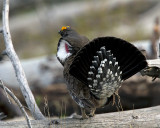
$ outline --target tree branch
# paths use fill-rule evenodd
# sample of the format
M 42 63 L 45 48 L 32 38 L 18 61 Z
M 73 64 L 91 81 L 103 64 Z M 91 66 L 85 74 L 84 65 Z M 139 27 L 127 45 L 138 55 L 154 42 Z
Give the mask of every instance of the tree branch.
M 4 86 L 3 82 L 0 80 L 0 87 L 6 92 L 10 95 L 17 104 L 19 107 L 21 111 L 24 115 L 27 122 L 29 128 L 32 128 L 31 123 L 27 114 L 24 108 L 18 99 L 8 88 Z M 7 95 L 7 97 L 9 101 L 10 102 L 9 98 L 8 97 Z
M 16 76 L 20 86 L 20 88 L 27 104 L 29 109 L 31 112 L 31 113 L 35 119 L 43 119 L 45 118 L 41 112 L 40 111 L 36 103 L 33 95 L 29 87 L 28 83 L 26 79 L 25 74 L 22 67 L 18 57 L 14 49 L 11 38 L 9 27 L 9 17 L 8 19 L 9 13 L 9 0 L 4 0 L 3 5 L 3 13 L 2 17 L 3 21 L 3 34 L 5 42 L 6 50 L 5 50 L 7 54 L 11 61 L 15 71 Z

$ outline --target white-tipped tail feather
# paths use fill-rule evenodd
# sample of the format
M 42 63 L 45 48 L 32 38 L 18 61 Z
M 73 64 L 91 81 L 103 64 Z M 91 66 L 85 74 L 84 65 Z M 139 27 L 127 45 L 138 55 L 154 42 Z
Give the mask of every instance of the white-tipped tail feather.
M 97 52 L 97 56 L 92 57 L 95 59 L 92 61 L 92 65 L 90 67 L 90 71 L 88 72 L 88 76 L 87 81 L 88 79 L 89 87 L 90 89 L 93 94 L 94 95 L 98 98 L 104 98 L 109 97 L 115 93 L 117 89 L 119 89 L 121 81 L 122 81 L 121 78 L 122 72 L 120 71 L 120 67 L 118 66 L 118 62 L 116 62 L 116 59 L 112 53 L 111 55 L 111 51 L 107 51 L 106 52 L 105 47 L 101 47 L 99 52 L 98 50 Z M 95 70 L 95 71 L 92 70 L 96 69 Z M 97 72 L 96 70 L 97 68 Z

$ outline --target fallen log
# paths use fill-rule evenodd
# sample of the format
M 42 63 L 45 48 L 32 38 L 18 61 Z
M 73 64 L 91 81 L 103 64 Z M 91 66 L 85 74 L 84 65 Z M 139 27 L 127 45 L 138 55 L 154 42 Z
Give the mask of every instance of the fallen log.
M 63 77 L 62 73 L 63 73 L 61 64 L 57 61 L 57 59 L 55 55 L 51 56 L 44 56 L 36 58 L 29 59 L 23 60 L 21 60 L 21 63 L 28 81 L 29 85 L 32 86 L 36 85 L 43 88 L 44 86 L 44 88 L 49 85 L 60 82 L 63 82 Z M 13 67 L 12 66 L 12 65 L 10 61 L 3 60 L 5 61 L 1 61 L 0 66 L 0 77 L 3 82 L 9 87 L 14 88 L 19 88 L 18 82 L 17 82 Z
M 104 114 L 99 114 L 92 118 L 83 120 L 73 119 L 72 118 L 58 119 L 56 120 L 60 123 L 59 124 L 55 124 L 49 125 L 50 120 L 52 120 L 52 118 L 45 120 L 37 121 L 39 120 L 32 120 L 31 123 L 32 127 L 35 128 L 48 128 L 52 127 L 59 128 L 77 128 L 81 127 L 86 128 L 110 128 L 114 127 L 123 128 L 137 128 L 142 127 L 149 128 L 160 127 L 160 106 L 156 106 L 156 107 L 145 108 L 143 109 L 131 110 L 127 111 L 110 113 Z M 15 121 L 11 122 L 7 121 L 9 122 L 0 122 L 0 127 L 7 128 L 26 128 L 27 126 L 27 125 L 25 121 Z
M 28 82 L 30 86 L 38 86 L 42 88 L 51 85 L 51 84 L 60 83 L 64 82 L 63 77 L 63 69 L 61 65 L 57 60 L 56 56 L 54 55 L 50 56 L 44 56 L 42 57 L 29 59 L 25 60 L 21 60 L 21 63 L 25 72 Z M 8 87 L 15 88 L 19 87 L 14 72 L 13 68 L 10 62 L 8 61 L 2 61 L 0 64 L 0 77 L 1 79 Z M 149 68 L 150 66 L 152 70 L 153 68 L 153 71 L 151 71 L 151 74 L 159 74 L 160 72 L 157 68 L 160 68 L 160 59 L 157 59 L 153 60 L 147 60 L 148 64 L 149 62 Z M 148 75 L 146 71 L 144 75 Z M 156 75 L 150 75 L 151 77 Z M 154 71 L 157 70 L 157 72 Z

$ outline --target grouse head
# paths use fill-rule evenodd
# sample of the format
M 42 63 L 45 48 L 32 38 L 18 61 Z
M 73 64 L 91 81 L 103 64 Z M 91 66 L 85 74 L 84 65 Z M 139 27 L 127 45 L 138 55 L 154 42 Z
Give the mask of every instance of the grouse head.
M 75 54 L 85 45 L 89 42 L 88 38 L 85 37 L 78 34 L 75 30 L 68 26 L 65 27 L 64 25 L 59 32 L 59 33 L 61 36 L 61 38 L 59 40 L 57 50 L 57 57 L 61 64 L 64 65 L 65 61 L 71 56 L 77 55 Z

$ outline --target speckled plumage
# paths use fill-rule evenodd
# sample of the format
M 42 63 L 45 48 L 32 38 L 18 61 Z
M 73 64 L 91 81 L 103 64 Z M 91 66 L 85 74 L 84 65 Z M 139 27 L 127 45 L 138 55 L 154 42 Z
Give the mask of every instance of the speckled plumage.
M 81 108 L 89 109 L 96 108 L 101 106 L 99 102 L 100 102 L 103 104 L 107 103 L 105 98 L 103 102 L 102 100 L 100 101 L 98 98 L 98 100 L 94 97 L 95 96 L 91 94 L 90 91 L 89 87 L 87 86 L 83 83 L 77 79 L 69 73 L 68 69 L 70 66 L 71 62 L 74 57 L 73 57 L 68 58 L 68 59 L 64 65 L 64 73 L 63 71 L 65 81 L 67 85 L 67 88 L 71 96 L 75 101 Z
M 60 31 L 61 36 L 62 36 L 58 43 L 58 47 L 57 51 L 59 51 L 59 47 L 61 43 L 64 43 L 64 48 L 69 56 L 65 58 L 57 54 L 58 59 L 64 67 L 64 78 L 66 82 L 68 91 L 75 102 L 81 107 L 82 113 L 82 118 L 89 118 L 85 113 L 85 109 L 91 110 L 90 116 L 94 116 L 94 111 L 95 113 L 96 108 L 102 107 L 110 102 L 114 93 L 120 88 L 121 82 L 127 79 L 147 66 L 147 63 L 144 56 L 142 54 L 138 49 L 129 43 L 121 39 L 113 37 L 102 37 L 92 40 L 94 41 L 90 41 L 85 37 L 80 35 L 75 31 L 69 27 L 66 27 L 66 29 Z M 63 61 L 60 59 L 64 59 Z

